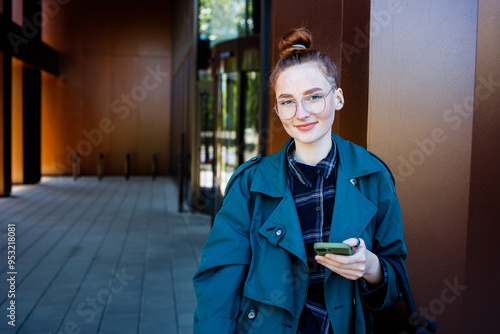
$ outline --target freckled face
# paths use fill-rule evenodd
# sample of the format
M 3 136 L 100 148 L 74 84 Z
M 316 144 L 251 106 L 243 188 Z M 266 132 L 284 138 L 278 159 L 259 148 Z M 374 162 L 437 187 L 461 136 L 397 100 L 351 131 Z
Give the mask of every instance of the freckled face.
M 325 100 L 326 104 L 325 110 L 318 114 L 313 114 L 305 110 L 301 102 L 303 98 L 312 94 L 316 94 L 324 96 L 333 88 L 317 65 L 313 63 L 295 65 L 283 71 L 279 76 L 276 82 L 275 90 L 277 102 L 290 99 L 296 101 L 297 107 L 296 114 L 289 120 L 280 119 L 287 133 L 296 140 L 296 144 L 313 145 L 330 145 L 331 128 L 335 117 L 335 109 L 339 110 L 343 106 L 338 102 L 342 95 L 341 90 L 332 91 L 327 95 Z

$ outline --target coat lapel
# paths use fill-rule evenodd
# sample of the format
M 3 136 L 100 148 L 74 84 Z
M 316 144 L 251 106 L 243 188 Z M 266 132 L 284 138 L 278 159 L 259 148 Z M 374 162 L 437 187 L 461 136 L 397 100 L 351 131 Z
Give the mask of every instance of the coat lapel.
M 279 202 L 272 213 L 260 228 L 259 233 L 265 237 L 272 244 L 281 247 L 294 255 L 307 265 L 306 253 L 300 224 L 295 206 L 294 200 L 287 183 L 286 149 L 289 143 L 288 141 L 284 148 L 275 154 L 263 160 L 255 176 L 250 190 L 253 192 L 258 192 L 270 197 L 275 198 Z
M 374 217 L 377 211 L 377 207 L 368 199 L 362 194 L 358 188 L 358 178 L 377 172 L 379 169 L 371 160 L 366 158 L 365 151 L 360 152 L 356 149 L 347 149 L 347 145 L 353 145 L 334 135 L 339 151 L 339 163 L 337 173 L 337 178 L 336 191 L 329 242 L 341 242 L 349 238 L 361 236 L 366 227 Z M 332 272 L 327 269 L 325 281 L 327 281 Z
M 292 194 L 288 191 L 283 199 L 279 203 L 270 216 L 259 229 L 259 233 L 263 236 L 266 237 L 269 242 L 284 249 L 298 258 L 307 266 L 307 261 L 304 243 L 300 224 L 293 199 Z
M 377 210 L 376 206 L 369 200 L 355 187 L 356 179 L 350 179 L 345 174 L 344 169 L 340 168 L 338 170 L 337 184 L 331 228 L 330 237 L 330 242 L 341 242 L 346 239 L 354 237 L 359 237 L 366 226 L 374 216 Z

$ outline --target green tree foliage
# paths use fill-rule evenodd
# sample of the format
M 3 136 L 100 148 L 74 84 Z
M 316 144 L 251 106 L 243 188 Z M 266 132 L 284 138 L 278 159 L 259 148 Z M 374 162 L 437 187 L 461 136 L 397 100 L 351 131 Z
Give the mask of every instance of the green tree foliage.
M 210 40 L 212 45 L 222 41 L 239 37 L 252 33 L 253 29 L 253 18 L 252 20 L 253 10 L 252 1 L 246 0 L 234 0 L 230 1 L 224 0 L 199 0 L 199 35 L 200 39 L 206 39 Z

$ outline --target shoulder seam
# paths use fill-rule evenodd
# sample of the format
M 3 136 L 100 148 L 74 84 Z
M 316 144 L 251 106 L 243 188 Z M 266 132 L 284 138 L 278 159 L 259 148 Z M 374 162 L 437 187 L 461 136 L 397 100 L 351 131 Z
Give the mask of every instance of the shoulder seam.
M 260 162 L 261 158 L 261 154 L 259 154 L 259 155 L 252 158 L 240 165 L 231 176 L 230 179 L 227 184 L 226 187 L 225 194 L 229 190 L 232 185 L 237 177 L 250 167 L 254 165 L 259 162 Z
M 385 168 L 388 172 L 391 178 L 394 185 L 396 184 L 394 176 L 392 172 L 386 163 L 378 156 L 374 153 L 370 151 L 368 151 L 372 157 L 376 158 Z

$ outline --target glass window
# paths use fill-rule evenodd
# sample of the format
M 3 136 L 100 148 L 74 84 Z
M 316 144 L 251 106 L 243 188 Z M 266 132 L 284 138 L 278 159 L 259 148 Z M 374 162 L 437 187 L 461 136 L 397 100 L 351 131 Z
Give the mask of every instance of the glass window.
M 255 33 L 254 20 L 254 15 L 258 15 L 254 9 L 254 0 L 234 0 L 230 1 L 224 0 L 199 0 L 199 37 L 203 40 L 210 40 L 210 44 L 213 45 L 219 42 L 244 36 L 252 35 Z
M 21 26 L 23 25 L 23 0 L 15 0 L 13 1 L 12 2 L 12 21 L 18 25 Z
M 221 194 L 223 194 L 230 177 L 239 165 L 238 156 L 238 142 L 237 138 L 238 130 L 238 73 L 221 73 L 219 83 L 219 100 L 217 132 L 217 152 L 218 156 L 217 171 L 218 183 Z
M 242 162 L 246 161 L 255 156 L 258 155 L 259 149 L 259 136 L 258 132 L 259 124 L 259 102 L 260 80 L 259 72 L 255 71 L 245 72 L 245 78 L 243 83 L 244 99 L 244 130 L 243 139 L 244 145 L 243 160 Z
M 213 101 L 213 95 L 208 92 L 202 92 L 199 97 L 200 99 L 201 124 L 200 141 L 200 186 L 203 188 L 211 188 L 213 183 L 212 174 L 212 163 L 214 156 L 213 138 L 214 122 L 213 107 L 212 109 Z

